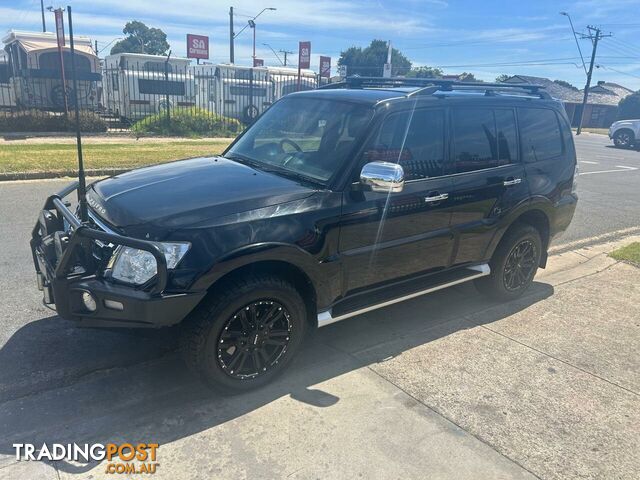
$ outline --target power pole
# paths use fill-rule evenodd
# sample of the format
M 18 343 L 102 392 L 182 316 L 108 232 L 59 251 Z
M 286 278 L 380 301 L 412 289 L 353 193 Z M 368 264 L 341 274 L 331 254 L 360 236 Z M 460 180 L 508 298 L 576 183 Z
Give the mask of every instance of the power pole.
M 387 60 L 384 66 L 383 71 L 383 77 L 388 78 L 392 77 L 392 47 L 391 40 L 389 40 L 388 43 Z
M 287 66 L 287 56 L 288 54 L 292 54 L 295 52 L 291 51 L 283 50 L 279 50 L 280 53 L 283 53 L 284 57 L 284 66 Z
M 229 11 L 230 21 L 230 51 L 229 56 L 231 65 L 232 64 L 234 64 L 234 16 L 233 7 L 231 6 Z
M 588 95 L 592 77 L 598 43 L 601 38 L 611 36 L 611 34 L 604 35 L 599 28 L 592 26 L 586 26 L 590 33 L 587 35 L 582 35 L 582 39 L 587 38 L 591 39 L 593 46 L 589 69 L 587 73 L 587 79 L 584 91 L 583 99 L 579 122 L 576 135 L 580 135 L 584 118 L 584 114 L 588 99 Z
M 42 31 L 43 33 L 46 32 L 45 13 L 44 4 L 44 0 L 41 0 L 41 9 L 42 27 Z

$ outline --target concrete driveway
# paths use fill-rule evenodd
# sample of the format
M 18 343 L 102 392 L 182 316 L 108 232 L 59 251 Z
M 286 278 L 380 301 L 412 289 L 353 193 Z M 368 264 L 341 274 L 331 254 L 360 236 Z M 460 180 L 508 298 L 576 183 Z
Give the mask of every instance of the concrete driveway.
M 51 315 L 19 329 L 0 350 L 0 366 L 16 355 L 23 360 L 10 373 L 2 369 L 3 401 L 0 406 L 0 478 L 114 478 L 104 473 L 104 464 L 14 462 L 12 442 L 57 443 L 160 442 L 158 478 L 509 478 L 638 478 L 640 471 L 640 360 L 637 354 L 640 343 L 640 269 L 608 259 L 603 253 L 613 247 L 593 247 L 552 257 L 549 271 L 542 272 L 529 294 L 519 301 L 498 305 L 485 301 L 467 284 L 378 311 L 320 330 L 291 370 L 275 384 L 253 393 L 226 399 L 205 389 L 190 375 L 172 350 L 171 335 L 115 332 L 122 339 L 106 353 L 101 348 L 105 332 L 80 331 Z M 57 387 L 22 393 L 14 386 L 71 366 L 73 354 L 84 350 L 125 359 L 135 364 L 80 372 L 74 377 L 62 377 Z M 149 355 L 149 345 L 163 346 L 165 354 Z M 46 330 L 49 342 L 30 342 Z

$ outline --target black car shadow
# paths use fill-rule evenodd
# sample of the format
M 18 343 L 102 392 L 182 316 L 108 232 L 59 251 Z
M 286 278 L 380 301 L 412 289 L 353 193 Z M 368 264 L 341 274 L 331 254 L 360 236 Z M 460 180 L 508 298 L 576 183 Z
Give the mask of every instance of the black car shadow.
M 14 443 L 50 444 L 127 442 L 160 443 L 159 456 L 164 445 L 229 422 L 285 396 L 316 407 L 328 407 L 340 401 L 339 397 L 321 388 L 318 384 L 371 364 L 384 361 L 403 352 L 462 330 L 505 318 L 553 295 L 554 287 L 536 281 L 527 294 L 519 300 L 499 305 L 488 301 L 476 293 L 471 285 L 462 285 L 379 310 L 321 329 L 310 339 L 290 369 L 270 385 L 249 393 L 227 397 L 210 390 L 189 373 L 175 350 L 176 331 L 138 332 L 118 332 L 77 329 L 57 317 L 49 317 L 29 324 L 17 331 L 0 351 L 0 367 L 17 355 L 21 358 L 15 378 L 31 374 L 35 365 L 41 362 L 54 376 L 53 388 L 39 384 L 35 392 L 19 384 L 17 390 L 5 385 L 5 401 L 0 403 L 0 454 L 15 457 Z M 55 467 L 70 474 L 87 472 L 96 465 L 58 461 Z M 55 356 L 46 356 L 47 342 L 67 351 Z M 107 369 L 94 359 L 107 354 L 115 363 Z M 70 369 L 73 374 L 60 380 L 54 375 Z M 34 343 L 32 338 L 39 338 L 41 343 Z

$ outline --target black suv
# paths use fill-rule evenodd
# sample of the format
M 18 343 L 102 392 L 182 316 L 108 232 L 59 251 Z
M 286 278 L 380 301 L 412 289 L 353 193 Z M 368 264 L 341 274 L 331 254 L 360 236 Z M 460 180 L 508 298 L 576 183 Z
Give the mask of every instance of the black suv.
M 549 242 L 570 224 L 576 205 L 576 155 L 569 123 L 562 105 L 536 86 L 357 77 L 313 91 L 291 94 L 275 103 L 220 156 L 187 160 L 144 168 L 93 183 L 87 191 L 88 219 L 82 222 L 64 198 L 78 188 L 76 183 L 48 199 L 33 232 L 31 244 L 39 284 L 47 303 L 55 303 L 59 315 L 83 326 L 162 327 L 183 323 L 183 349 L 187 362 L 207 382 L 224 391 L 244 390 L 264 384 L 284 369 L 300 346 L 308 330 L 456 284 L 473 280 L 481 292 L 503 301 L 519 297 L 531 283 L 538 267 L 545 267 Z

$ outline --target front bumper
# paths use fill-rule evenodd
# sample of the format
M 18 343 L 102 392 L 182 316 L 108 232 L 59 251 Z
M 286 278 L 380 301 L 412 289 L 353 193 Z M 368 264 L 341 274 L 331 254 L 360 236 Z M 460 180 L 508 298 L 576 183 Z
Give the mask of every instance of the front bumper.
M 32 233 L 31 247 L 39 288 L 43 290 L 45 303 L 54 304 L 59 315 L 64 318 L 78 322 L 80 326 L 93 327 L 161 327 L 179 323 L 200 301 L 207 292 L 166 292 L 168 280 L 166 260 L 160 247 L 155 243 L 100 230 L 81 223 L 62 200 L 77 188 L 76 182 L 57 194 L 48 198 Z M 104 278 L 104 266 L 96 252 L 108 254 L 118 244 L 147 251 L 155 257 L 157 264 L 157 275 L 149 285 L 142 287 L 116 284 Z M 84 293 L 89 293 L 95 302 L 95 310 L 89 310 L 83 300 Z

